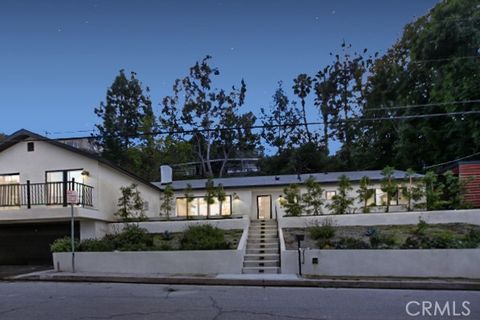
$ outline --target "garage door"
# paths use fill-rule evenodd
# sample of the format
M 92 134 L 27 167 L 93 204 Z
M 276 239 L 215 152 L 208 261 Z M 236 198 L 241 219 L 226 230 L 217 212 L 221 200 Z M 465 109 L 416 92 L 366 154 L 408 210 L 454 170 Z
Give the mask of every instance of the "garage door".
M 27 264 L 34 265 L 52 265 L 52 259 L 50 249 L 50 245 L 55 239 L 70 235 L 70 225 L 67 221 L 66 223 L 48 223 L 24 224 L 6 225 L 0 224 L 0 265 L 23 265 Z M 76 224 L 75 229 L 76 236 L 79 235 L 79 226 Z

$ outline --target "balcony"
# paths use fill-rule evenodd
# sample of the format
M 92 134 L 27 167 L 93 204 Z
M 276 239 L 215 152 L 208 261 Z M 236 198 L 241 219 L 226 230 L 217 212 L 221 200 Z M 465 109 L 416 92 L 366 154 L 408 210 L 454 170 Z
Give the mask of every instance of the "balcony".
M 69 203 L 67 201 L 67 191 L 76 191 L 78 196 L 78 201 L 75 205 L 83 207 L 93 207 L 93 187 L 74 181 L 37 183 L 30 183 L 28 180 L 26 184 L 8 184 L 0 185 L 0 207 L 25 207 L 29 209 L 33 206 L 62 206 L 66 207 Z

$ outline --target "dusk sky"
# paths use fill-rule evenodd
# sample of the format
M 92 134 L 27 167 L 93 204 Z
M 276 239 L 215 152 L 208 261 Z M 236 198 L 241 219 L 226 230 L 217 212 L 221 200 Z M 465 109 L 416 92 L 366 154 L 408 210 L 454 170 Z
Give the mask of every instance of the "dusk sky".
M 285 89 L 291 94 L 292 79 L 300 73 L 314 74 L 332 59 L 328 53 L 339 50 L 343 40 L 352 44 L 355 49 L 382 53 L 398 39 L 405 24 L 424 14 L 439 1 L 432 0 L 358 1 L 230 1 L 225 0 L 207 1 L 118 1 L 44 1 L 2 0 L 0 6 L 0 106 L 2 121 L 0 131 L 9 134 L 21 128 L 25 128 L 41 134 L 50 133 L 50 138 L 90 134 L 82 130 L 92 130 L 98 120 L 93 110 L 105 97 L 106 90 L 120 69 L 137 72 L 143 84 L 150 87 L 152 100 L 159 115 L 161 97 L 170 94 L 174 79 L 185 75 L 191 65 L 208 54 L 213 56 L 213 63 L 221 70 L 221 77 L 215 86 L 227 88 L 245 79 L 247 86 L 247 110 L 259 110 L 261 106 L 270 106 L 277 81 L 283 80 Z

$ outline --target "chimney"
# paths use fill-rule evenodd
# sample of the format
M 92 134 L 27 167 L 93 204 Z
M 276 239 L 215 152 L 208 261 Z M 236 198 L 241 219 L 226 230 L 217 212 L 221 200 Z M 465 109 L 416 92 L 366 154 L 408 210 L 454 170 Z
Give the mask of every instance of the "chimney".
M 172 169 L 170 166 L 166 165 L 162 165 L 161 167 L 160 165 L 160 173 L 161 179 L 160 183 L 163 184 L 168 184 L 172 183 Z

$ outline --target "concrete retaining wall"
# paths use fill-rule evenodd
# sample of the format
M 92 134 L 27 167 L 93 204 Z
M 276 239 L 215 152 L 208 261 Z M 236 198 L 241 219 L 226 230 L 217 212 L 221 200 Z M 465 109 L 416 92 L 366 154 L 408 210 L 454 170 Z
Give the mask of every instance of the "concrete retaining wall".
M 234 274 L 241 273 L 243 262 L 243 250 L 212 250 L 210 251 L 166 251 L 144 252 L 80 252 L 75 254 L 75 264 L 77 272 L 110 273 L 151 274 L 210 274 L 223 273 Z M 71 253 L 65 252 L 53 254 L 54 266 L 56 271 L 70 272 L 72 270 L 71 265 Z
M 480 279 L 480 249 L 444 249 L 410 250 L 315 250 L 305 250 L 302 268 L 303 275 L 330 276 L 343 276 L 402 277 L 458 277 Z M 297 250 L 286 250 L 282 255 L 282 272 L 298 273 Z M 312 258 L 318 258 L 318 264 L 312 264 Z
M 247 215 L 241 218 L 223 219 L 200 220 L 162 221 L 152 221 L 142 222 L 138 223 L 139 226 L 146 229 L 151 233 L 161 233 L 166 231 L 173 232 L 180 232 L 185 230 L 189 226 L 208 224 L 218 228 L 226 230 L 237 229 L 246 229 L 249 224 L 249 219 Z M 125 224 L 123 223 L 110 223 L 108 226 L 108 233 L 114 233 L 120 231 L 124 228 Z
M 308 216 L 294 217 L 279 217 L 278 222 L 280 228 L 303 228 L 316 223 L 321 223 L 326 219 L 330 219 L 336 225 L 342 226 L 383 225 L 394 225 L 417 224 L 420 218 L 431 224 L 440 223 L 464 223 L 480 225 L 480 209 L 474 209 L 472 210 L 426 211 L 414 212 L 376 213 L 361 214 L 341 215 Z

